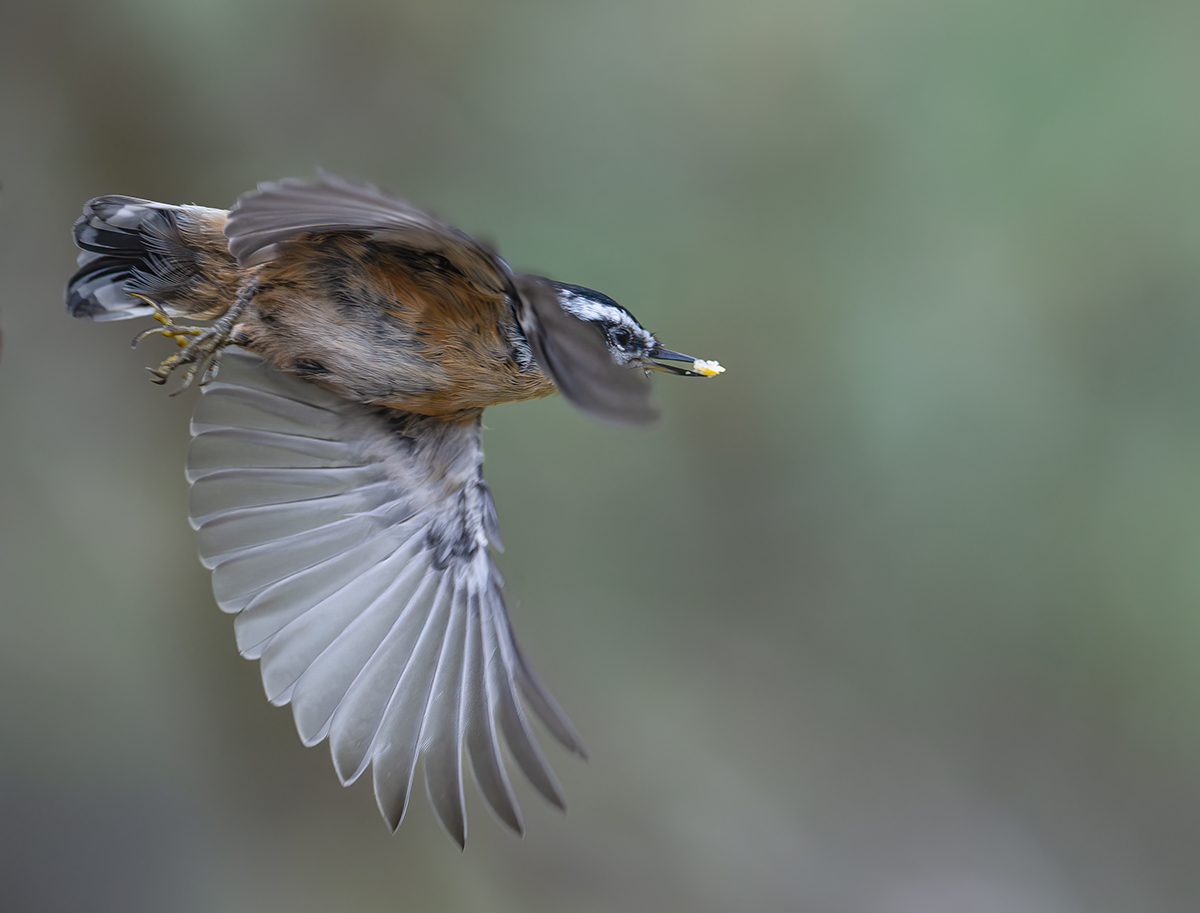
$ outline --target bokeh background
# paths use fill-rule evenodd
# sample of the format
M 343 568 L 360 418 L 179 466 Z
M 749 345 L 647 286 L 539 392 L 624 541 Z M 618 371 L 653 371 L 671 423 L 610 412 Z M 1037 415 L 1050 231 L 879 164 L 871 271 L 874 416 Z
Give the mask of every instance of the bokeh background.
M 8 0 L 0 10 L 0 903 L 2 911 L 816 911 L 820 913 L 1077 913 L 1200 910 L 1200 4 L 1162 0 L 786 0 L 607 2 L 388 0 Z M 171 399 L 145 379 L 167 344 L 128 345 L 138 327 L 69 320 L 60 291 L 74 264 L 68 230 L 84 199 L 106 192 L 225 207 L 260 180 L 313 174 L 314 165 L 371 178 L 496 241 L 512 264 L 611 293 L 672 346 L 728 365 L 713 381 L 656 380 L 664 420 L 644 434 L 598 427 L 557 400 L 496 408 L 487 414 L 487 466 L 509 551 L 500 559 L 520 640 L 592 748 L 587 765 L 548 745 L 572 805 L 564 819 L 519 785 L 529 833 L 511 838 L 471 795 L 468 850 L 460 855 L 419 796 L 397 837 L 386 833 L 366 784 L 342 790 L 324 748 L 302 749 L 287 711 L 268 707 L 196 560 L 182 473 L 192 392 Z

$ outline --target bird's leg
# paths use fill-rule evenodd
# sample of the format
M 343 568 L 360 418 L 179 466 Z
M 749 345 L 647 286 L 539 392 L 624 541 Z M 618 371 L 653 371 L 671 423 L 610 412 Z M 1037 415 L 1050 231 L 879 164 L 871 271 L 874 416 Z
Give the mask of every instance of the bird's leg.
M 187 345 L 187 337 L 199 335 L 203 329 L 198 327 L 185 327 L 174 325 L 166 311 L 156 302 L 137 292 L 127 292 L 130 296 L 144 301 L 154 309 L 152 316 L 163 326 L 148 329 L 138 334 L 134 339 L 132 344 L 135 348 L 144 338 L 154 334 L 160 334 L 166 337 L 174 339 L 181 348 Z
M 200 367 L 204 367 L 198 384 L 202 387 L 217 377 L 221 351 L 230 344 L 230 335 L 238 319 L 257 291 L 257 277 L 251 276 L 242 283 L 233 303 L 223 314 L 207 327 L 180 326 L 173 323 L 170 317 L 161 306 L 142 295 L 130 293 L 150 304 L 154 309 L 153 317 L 163 326 L 148 329 L 134 339 L 134 346 L 148 335 L 159 334 L 175 340 L 182 350 L 162 361 L 156 368 L 149 368 L 154 383 L 163 385 L 176 368 L 184 367 L 183 382 L 177 393 L 190 387 Z

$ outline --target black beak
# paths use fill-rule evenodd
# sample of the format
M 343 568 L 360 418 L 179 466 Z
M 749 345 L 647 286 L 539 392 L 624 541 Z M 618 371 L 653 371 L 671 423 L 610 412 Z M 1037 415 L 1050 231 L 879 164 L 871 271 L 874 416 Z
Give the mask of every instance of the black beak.
M 652 359 L 664 359 L 670 361 L 690 362 L 692 367 L 688 368 L 668 364 L 664 364 L 658 361 L 647 361 L 642 366 L 648 370 L 656 370 L 682 376 L 693 376 L 697 377 L 712 376 L 725 370 L 715 362 L 709 362 L 697 359 L 692 356 L 665 349 L 660 346 L 655 348 L 650 354 Z

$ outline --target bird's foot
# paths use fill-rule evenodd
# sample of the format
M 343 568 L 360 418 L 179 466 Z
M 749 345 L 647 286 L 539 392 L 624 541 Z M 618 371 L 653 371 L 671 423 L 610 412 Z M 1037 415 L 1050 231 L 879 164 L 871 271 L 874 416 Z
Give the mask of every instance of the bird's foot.
M 132 341 L 135 346 L 147 336 L 158 334 L 174 340 L 180 347 L 180 351 L 163 360 L 157 367 L 147 369 L 150 373 L 152 382 L 163 386 L 176 369 L 183 368 L 182 385 L 170 395 L 175 395 L 191 386 L 199 372 L 199 386 L 203 387 L 216 378 L 219 370 L 221 351 L 231 343 L 232 330 L 252 295 L 252 290 L 247 294 L 240 292 L 228 310 L 207 327 L 177 325 L 159 304 L 141 295 L 130 293 L 154 307 L 153 317 L 162 325 L 142 332 Z

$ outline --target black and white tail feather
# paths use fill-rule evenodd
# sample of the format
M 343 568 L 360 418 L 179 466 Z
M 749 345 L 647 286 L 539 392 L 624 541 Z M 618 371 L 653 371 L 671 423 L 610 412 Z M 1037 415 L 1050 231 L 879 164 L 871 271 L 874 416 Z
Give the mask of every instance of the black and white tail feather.
M 563 794 L 530 729 L 526 706 L 566 748 L 586 756 L 578 734 L 530 669 L 515 642 L 501 595 L 501 580 L 488 551 L 489 540 L 499 546 L 493 501 L 481 477 L 480 423 L 456 424 L 349 402 L 310 384 L 272 370 L 252 353 L 227 349 L 219 379 L 207 385 L 194 413 L 187 474 L 192 486 L 190 512 L 221 608 L 236 615 L 237 643 L 244 656 L 259 659 L 266 693 L 274 704 L 291 704 L 301 739 L 309 746 L 328 738 L 339 779 L 348 785 L 372 765 L 378 808 L 394 830 L 404 817 L 419 756 L 431 804 L 445 828 L 461 847 L 466 839 L 461 758 L 465 751 L 484 800 L 500 820 L 520 834 L 524 827 L 501 754 L 502 738 L 516 764 L 549 802 L 564 809 Z
M 81 251 L 77 258 L 77 270 L 67 284 L 66 303 L 71 315 L 101 322 L 153 315 L 155 308 L 145 299 L 129 293 L 139 293 L 155 301 L 194 300 L 198 294 L 219 294 L 206 268 L 206 258 L 221 257 L 220 249 L 197 252 L 194 240 L 187 239 L 188 230 L 207 221 L 224 222 L 225 212 L 198 206 L 179 206 L 119 195 L 108 195 L 89 201 L 74 226 L 74 239 Z M 182 312 L 166 304 L 167 313 L 178 314 Z M 232 258 L 226 251 L 224 258 L 232 264 Z

